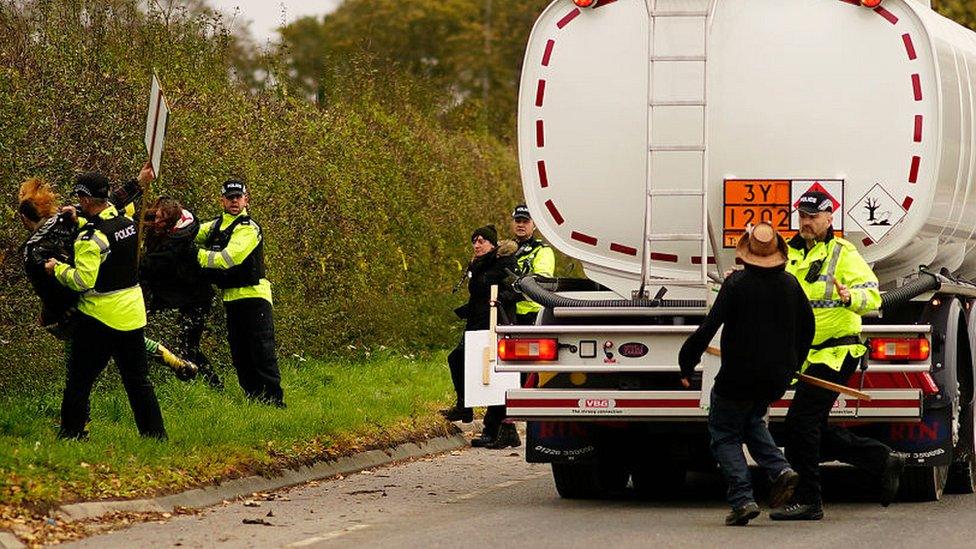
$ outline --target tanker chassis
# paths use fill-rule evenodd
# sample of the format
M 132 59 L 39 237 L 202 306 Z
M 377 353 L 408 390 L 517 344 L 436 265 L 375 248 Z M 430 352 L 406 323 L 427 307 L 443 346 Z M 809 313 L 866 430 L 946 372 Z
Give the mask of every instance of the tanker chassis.
M 862 334 L 869 351 L 849 385 L 870 395 L 871 401 L 839 396 L 830 419 L 882 441 L 908 458 L 900 495 L 907 500 L 935 500 L 946 490 L 968 494 L 976 490 L 976 431 L 974 407 L 976 227 L 976 34 L 934 13 L 925 0 L 888 0 L 869 10 L 855 0 L 555 0 L 540 17 L 527 44 L 520 91 L 518 134 L 523 190 L 539 230 L 553 246 L 582 264 L 587 280 L 519 280 L 518 287 L 545 308 L 534 326 L 498 326 L 497 372 L 521 372 L 523 383 L 505 394 L 509 416 L 527 422 L 527 461 L 551 463 L 557 491 L 564 498 L 603 497 L 621 492 L 631 480 L 638 493 L 668 495 L 682 487 L 687 470 L 713 470 L 705 421 L 718 358 L 706 354 L 691 390 L 679 384 L 678 349 L 705 316 L 723 276 L 735 263 L 733 246 L 750 222 L 769 221 L 788 238 L 798 227 L 794 203 L 805 190 L 818 189 L 834 198 L 835 233 L 854 243 L 879 276 L 884 304 L 878 314 L 865 318 Z M 793 394 L 791 390 L 770 408 L 771 429 L 776 436 Z

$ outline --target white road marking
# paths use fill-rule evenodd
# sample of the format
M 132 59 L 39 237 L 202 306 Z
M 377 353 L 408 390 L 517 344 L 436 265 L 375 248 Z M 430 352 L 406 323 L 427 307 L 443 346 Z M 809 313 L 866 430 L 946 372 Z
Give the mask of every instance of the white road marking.
M 319 542 L 326 541 L 337 538 L 356 531 L 365 529 L 370 527 L 372 525 L 364 524 L 358 524 L 343 529 L 325 533 L 303 540 L 286 545 L 285 547 L 302 547 L 311 545 Z

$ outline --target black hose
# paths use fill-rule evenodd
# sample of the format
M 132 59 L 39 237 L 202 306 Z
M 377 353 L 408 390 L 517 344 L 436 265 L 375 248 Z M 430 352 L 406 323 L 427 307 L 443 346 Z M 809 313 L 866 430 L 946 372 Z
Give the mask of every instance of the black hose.
M 704 307 L 706 304 L 705 300 L 687 299 L 644 299 L 626 300 L 622 299 L 600 300 L 588 300 L 569 298 L 558 294 L 547 289 L 532 276 L 526 276 L 517 280 L 514 284 L 515 288 L 535 302 L 549 309 L 557 307 L 686 307 L 691 308 Z
M 881 309 L 886 310 L 902 304 L 924 293 L 938 289 L 942 285 L 939 279 L 935 274 L 922 270 L 920 274 L 919 278 L 896 289 L 885 292 L 881 297 L 882 300 Z

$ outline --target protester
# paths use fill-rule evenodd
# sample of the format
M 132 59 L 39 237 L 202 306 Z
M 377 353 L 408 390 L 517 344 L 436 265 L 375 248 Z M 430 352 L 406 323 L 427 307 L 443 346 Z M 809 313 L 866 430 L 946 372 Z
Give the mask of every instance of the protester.
M 118 369 L 141 436 L 155 438 L 166 438 L 161 411 L 148 373 L 143 332 L 146 321 L 145 305 L 138 281 L 136 264 L 138 252 L 137 231 L 133 220 L 120 214 L 109 201 L 109 182 L 104 175 L 92 172 L 79 175 L 73 188 L 85 219 L 74 240 L 72 257 L 67 263 L 53 257 L 45 263 L 45 270 L 64 286 L 81 294 L 78 300 L 69 353 L 67 381 L 62 402 L 60 438 L 75 439 L 87 437 L 90 393 L 94 384 L 112 357 Z M 152 168 L 147 166 L 140 174 L 140 181 L 152 179 Z
M 813 377 L 843 385 L 853 374 L 866 350 L 860 339 L 861 315 L 878 309 L 881 303 L 878 281 L 873 272 L 851 243 L 833 234 L 833 200 L 823 192 L 809 191 L 798 200 L 799 234 L 789 241 L 787 270 L 796 277 L 812 305 L 816 322 L 816 332 L 802 371 Z M 794 502 L 770 515 L 774 520 L 818 520 L 823 517 L 819 465 L 823 461 L 839 460 L 857 466 L 881 481 L 881 504 L 887 507 L 897 494 L 900 476 L 905 465 L 904 458 L 879 441 L 855 435 L 843 427 L 828 424 L 829 414 L 839 393 L 801 382 L 797 388 L 785 421 L 787 433 L 786 456 L 800 475 Z
M 690 388 L 690 378 L 703 353 L 720 327 L 724 326 L 721 337 L 721 365 L 711 392 L 708 421 L 712 452 L 728 484 L 727 498 L 732 508 L 724 524 L 743 526 L 759 515 L 751 484 L 747 462 L 742 449 L 743 443 L 772 482 L 769 506 L 780 507 L 790 499 L 799 476 L 790 466 L 770 435 L 765 419 L 770 403 L 782 397 L 805 357 L 814 333 L 814 319 L 810 305 L 795 278 L 785 271 L 786 243 L 770 224 L 760 223 L 738 241 L 736 255 L 746 267 L 742 270 L 735 271 L 726 278 L 716 299 L 705 320 L 681 347 L 679 358 L 683 387 Z
M 506 282 L 508 271 L 514 267 L 515 244 L 510 241 L 498 242 L 495 226 L 488 225 L 477 229 L 471 234 L 471 241 L 474 255 L 467 269 L 469 297 L 467 302 L 454 312 L 465 321 L 465 331 L 487 330 L 490 326 L 491 286 L 498 286 L 498 322 L 506 325 L 514 316 L 514 303 L 519 298 Z M 449 421 L 471 422 L 473 418 L 473 410 L 464 403 L 464 337 L 462 333 L 461 341 L 447 358 L 457 399 L 454 407 L 442 412 Z M 486 422 L 484 434 L 474 440 L 481 441 L 473 444 L 482 446 L 496 438 L 498 426 L 494 426 L 495 432 Z M 509 446 L 518 446 L 521 440 L 507 440 Z
M 271 285 L 265 274 L 263 235 L 260 227 L 248 214 L 249 197 L 246 186 L 242 181 L 232 179 L 222 183 L 220 202 L 223 209 L 222 215 L 201 225 L 194 241 L 203 248 L 197 251 L 197 260 L 209 278 L 220 290 L 227 318 L 227 336 L 233 363 L 238 375 L 239 384 L 249 398 L 278 407 L 285 407 L 275 346 Z
M 204 379 L 213 387 L 222 387 L 221 382 L 206 356 L 201 350 L 200 343 L 206 320 L 212 306 L 214 293 L 197 260 L 197 249 L 194 243 L 200 224 L 175 198 L 164 196 L 158 199 L 152 209 L 152 225 L 146 240 L 145 250 L 140 263 L 140 281 L 146 294 L 149 313 L 171 309 L 178 310 L 177 326 L 179 330 L 177 338 L 177 353 L 195 363 Z
M 75 208 L 59 213 L 59 200 L 49 184 L 36 177 L 24 182 L 19 190 L 18 203 L 19 216 L 23 225 L 32 235 L 23 245 L 24 270 L 41 302 L 40 325 L 57 338 L 63 340 L 69 339 L 72 317 L 77 305 L 79 293 L 60 284 L 46 272 L 44 266 L 48 259 L 55 258 L 65 263 L 70 263 L 73 256 L 73 242 L 78 229 L 71 215 Z M 158 341 L 146 338 L 144 342 L 147 355 L 168 366 L 179 379 L 187 379 L 197 374 L 195 364 L 176 355 Z

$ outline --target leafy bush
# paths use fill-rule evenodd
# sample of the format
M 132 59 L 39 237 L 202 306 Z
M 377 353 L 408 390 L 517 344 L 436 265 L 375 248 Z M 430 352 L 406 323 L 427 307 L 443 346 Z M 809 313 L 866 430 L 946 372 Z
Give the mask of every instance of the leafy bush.
M 469 254 L 467 237 L 474 226 L 503 221 L 518 198 L 515 151 L 484 133 L 445 128 L 438 120 L 437 104 L 425 83 L 403 76 L 395 67 L 378 72 L 374 63 L 349 64 L 345 78 L 335 80 L 341 97 L 322 110 L 278 85 L 256 92 L 239 83 L 230 66 L 236 42 L 217 17 L 185 11 L 141 11 L 136 0 L 0 0 L 0 178 L 4 193 L 0 235 L 0 393 L 46 383 L 57 372 L 64 355 L 58 343 L 35 326 L 37 303 L 22 272 L 18 248 L 26 235 L 13 215 L 18 184 L 29 176 L 44 176 L 66 194 L 77 170 L 103 170 L 114 182 L 134 176 L 146 155 L 142 142 L 150 74 L 158 73 L 172 108 L 161 176 L 149 193 L 178 196 L 203 219 L 216 215 L 219 183 L 232 175 L 248 181 L 253 215 L 265 230 L 269 277 L 274 287 L 279 353 L 322 356 L 344 351 L 348 346 L 439 347 L 453 342 L 451 309 L 459 299 L 449 294 Z M 222 347 L 222 336 L 208 341 Z M 274 62 L 265 69 L 274 77 Z M 152 322 L 150 336 L 160 328 Z

